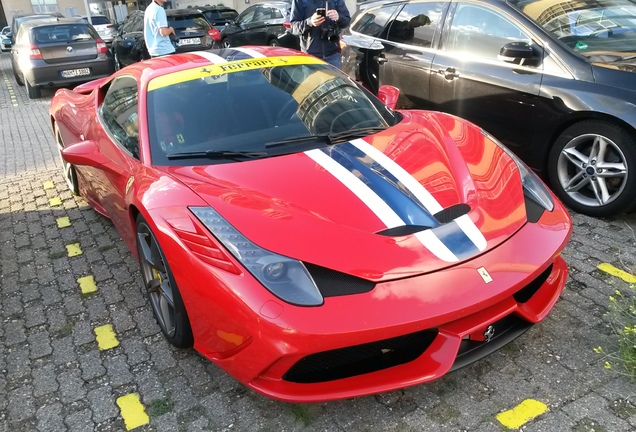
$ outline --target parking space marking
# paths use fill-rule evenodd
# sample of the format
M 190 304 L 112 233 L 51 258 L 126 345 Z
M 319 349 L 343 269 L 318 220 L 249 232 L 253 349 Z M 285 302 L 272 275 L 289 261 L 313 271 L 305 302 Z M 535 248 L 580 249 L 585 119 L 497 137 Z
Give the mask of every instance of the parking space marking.
M 55 186 L 52 180 L 47 180 L 43 182 L 43 187 L 46 191 L 48 189 L 53 189 Z
M 504 426 L 509 429 L 517 429 L 519 428 L 529 421 L 548 411 L 548 407 L 543 403 L 533 399 L 526 399 L 514 408 L 510 410 L 501 413 L 496 416 L 497 420 Z
M 602 263 L 598 265 L 598 269 L 607 273 L 611 275 L 619 278 L 628 283 L 632 284 L 636 283 L 636 276 L 633 275 L 627 272 L 617 268 L 612 265 L 608 263 Z
M 18 101 L 14 91 L 11 82 L 8 77 L 4 71 L 2 71 L 2 73 L 3 79 L 7 87 L 11 102 L 11 106 L 17 107 L 18 105 Z
M 94 331 L 98 345 L 99 350 L 102 351 L 114 348 L 118 346 L 119 342 L 111 324 L 100 326 L 95 328 Z
M 142 403 L 141 402 L 137 393 L 133 393 L 119 397 L 116 402 L 120 409 L 121 415 L 124 420 L 126 429 L 131 430 L 135 428 L 149 423 L 149 418 Z
M 71 226 L 70 218 L 68 217 L 59 217 L 61 218 L 57 218 L 56 221 L 58 228 L 65 228 Z
M 67 253 L 68 257 L 72 257 L 80 255 L 83 253 L 80 247 L 80 243 L 74 243 L 72 244 L 66 245 Z
M 49 204 L 51 207 L 56 206 L 58 206 L 62 204 L 62 199 L 59 197 L 49 198 Z
M 81 293 L 84 294 L 88 294 L 97 291 L 97 287 L 93 277 L 94 276 L 90 275 L 77 279 L 78 284 L 79 282 Z

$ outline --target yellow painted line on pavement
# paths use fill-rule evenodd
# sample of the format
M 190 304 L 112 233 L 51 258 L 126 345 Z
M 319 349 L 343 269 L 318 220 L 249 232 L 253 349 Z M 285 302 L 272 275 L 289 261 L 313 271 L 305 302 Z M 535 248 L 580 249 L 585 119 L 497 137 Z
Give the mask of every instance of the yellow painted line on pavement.
M 116 402 L 120 409 L 121 415 L 124 420 L 126 429 L 130 430 L 149 423 L 149 418 L 145 411 L 145 409 L 137 393 L 132 393 L 127 395 L 119 397 Z
M 43 182 L 43 187 L 45 190 L 49 189 L 53 189 L 55 186 L 53 182 L 54 181 L 48 180 Z
M 83 277 L 77 279 L 78 284 L 79 282 L 81 293 L 84 294 L 88 294 L 97 291 L 97 287 L 93 276 L 92 275 Z
M 98 327 L 97 326 L 94 330 L 96 336 L 96 340 L 100 351 L 111 349 L 118 346 L 119 342 L 113 329 L 112 325 L 109 324 Z
M 2 71 L 2 75 L 8 90 L 10 97 L 12 105 L 13 106 L 18 106 L 18 102 L 16 97 L 15 96 L 13 88 L 11 83 L 8 77 L 4 71 Z
M 519 428 L 529 421 L 548 411 L 548 407 L 541 402 L 531 399 L 526 399 L 514 408 L 510 410 L 501 413 L 496 416 L 497 420 L 504 426 L 510 429 L 517 429 Z
M 632 284 L 636 283 L 636 276 L 617 268 L 612 265 L 608 263 L 602 263 L 598 265 L 598 269 L 607 273 L 611 275 L 619 278 L 628 283 Z
M 68 217 L 61 217 L 56 219 L 57 224 L 58 228 L 63 228 L 71 226 L 70 218 Z
M 66 246 L 68 257 L 72 257 L 80 255 L 83 253 L 80 247 L 80 243 L 74 243 L 72 244 L 66 245 Z
M 49 199 L 49 204 L 51 207 L 61 205 L 62 203 L 62 199 L 59 197 L 56 197 Z

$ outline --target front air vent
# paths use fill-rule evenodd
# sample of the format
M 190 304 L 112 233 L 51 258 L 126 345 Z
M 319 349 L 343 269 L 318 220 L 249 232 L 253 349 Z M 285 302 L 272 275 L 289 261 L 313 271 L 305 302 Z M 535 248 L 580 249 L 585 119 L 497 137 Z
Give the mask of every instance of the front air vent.
M 433 215 L 436 220 L 442 224 L 445 224 L 451 222 L 457 218 L 469 213 L 471 209 L 469 205 L 464 203 L 460 203 L 442 210 L 439 212 Z
M 376 234 L 392 237 L 404 236 L 412 234 L 432 228 L 428 226 L 414 225 L 404 225 L 376 232 Z
M 311 275 L 323 297 L 331 297 L 358 294 L 371 291 L 375 287 L 375 283 L 370 281 L 315 265 L 307 263 L 303 263 Z

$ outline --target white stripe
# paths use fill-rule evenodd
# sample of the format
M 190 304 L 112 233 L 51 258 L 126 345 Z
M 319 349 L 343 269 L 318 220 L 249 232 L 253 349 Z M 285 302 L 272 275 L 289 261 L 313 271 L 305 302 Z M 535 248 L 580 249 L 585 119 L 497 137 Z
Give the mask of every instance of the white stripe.
M 475 245 L 479 251 L 485 250 L 487 245 L 487 241 L 481 232 L 467 214 L 466 214 L 454 220 L 463 231 L 470 239 Z
M 401 182 L 422 204 L 432 215 L 444 209 L 435 199 L 412 175 L 381 151 L 361 139 L 357 139 L 350 142 L 360 150 L 374 159 Z
M 456 262 L 459 260 L 455 254 L 438 238 L 432 230 L 424 230 L 426 231 L 421 231 L 414 234 L 417 239 L 428 249 L 435 255 L 440 259 L 449 262 Z
M 404 221 L 371 189 L 357 177 L 325 153 L 318 149 L 307 151 L 304 153 L 325 169 L 348 188 L 354 194 L 384 223 L 387 228 L 392 228 L 405 225 Z M 414 235 L 428 250 L 440 259 L 449 262 L 457 262 L 458 258 L 443 244 L 431 230 L 420 232 Z
M 325 169 L 346 186 L 352 192 L 389 228 L 405 225 L 403 220 L 372 190 L 358 178 L 353 174 L 319 149 L 313 149 L 304 153 Z
M 231 48 L 233 49 L 244 53 L 254 58 L 263 58 L 267 56 L 259 52 L 248 48 L 237 47 L 235 48 Z
M 222 57 L 218 55 L 209 52 L 199 51 L 197 52 L 192 52 L 189 54 L 194 54 L 202 57 L 208 60 L 214 64 L 225 63 L 229 62 L 228 61 Z

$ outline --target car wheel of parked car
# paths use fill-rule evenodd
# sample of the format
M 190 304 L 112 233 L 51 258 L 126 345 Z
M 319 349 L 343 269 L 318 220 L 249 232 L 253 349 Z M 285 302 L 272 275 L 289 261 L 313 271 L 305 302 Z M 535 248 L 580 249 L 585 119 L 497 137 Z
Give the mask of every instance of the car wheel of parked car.
M 622 128 L 606 121 L 590 120 L 575 124 L 564 131 L 555 142 L 550 154 L 548 172 L 552 188 L 565 204 L 578 212 L 593 216 L 605 216 L 630 210 L 636 203 L 633 198 L 636 193 L 636 136 Z
M 116 50 L 113 49 L 113 58 L 115 72 L 121 69 L 121 64 L 118 57 Z
M 31 84 L 25 77 L 24 81 L 26 86 L 27 92 L 29 99 L 36 99 L 41 97 L 41 89 L 37 86 L 31 85 Z
M 231 45 L 228 39 L 226 38 L 222 40 L 221 44 L 223 48 L 230 48 L 231 46 Z
M 13 71 L 14 77 L 16 81 L 16 83 L 20 86 L 24 86 L 24 82 L 20 77 L 17 71 L 14 66 Z
M 270 46 L 280 46 L 278 39 L 274 38 L 275 39 L 271 39 L 268 44 Z
M 190 347 L 193 343 L 193 336 L 189 320 L 173 275 L 160 246 L 150 227 L 141 214 L 137 219 L 136 226 L 137 248 L 140 264 L 143 283 L 156 319 L 164 335 L 171 344 L 177 347 Z
M 79 195 L 79 185 L 76 171 L 74 166 L 68 162 L 64 160 L 62 156 L 62 152 L 64 145 L 57 122 L 54 127 L 55 138 L 58 150 L 59 155 L 62 163 L 63 170 L 63 174 L 69 189 L 74 195 Z

